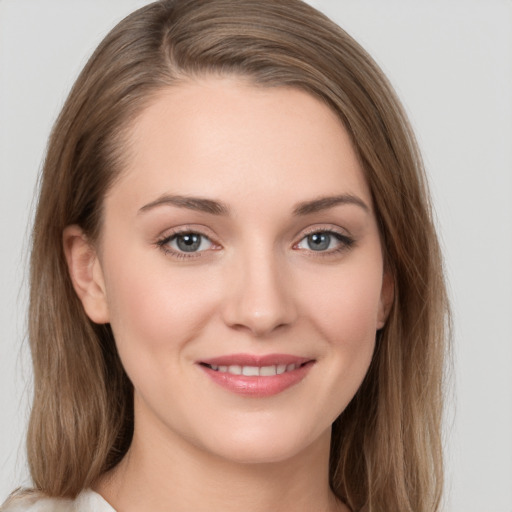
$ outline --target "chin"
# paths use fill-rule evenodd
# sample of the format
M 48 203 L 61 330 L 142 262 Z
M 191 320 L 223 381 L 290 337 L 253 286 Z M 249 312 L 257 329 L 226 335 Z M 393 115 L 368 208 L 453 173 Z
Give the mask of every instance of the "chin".
M 315 447 L 330 443 L 330 425 L 321 432 L 314 431 L 306 432 L 304 426 L 300 427 L 300 421 L 292 428 L 277 428 L 234 430 L 225 430 L 216 435 L 212 431 L 205 448 L 212 453 L 226 460 L 241 464 L 264 464 L 285 462 L 306 453 L 315 451 Z

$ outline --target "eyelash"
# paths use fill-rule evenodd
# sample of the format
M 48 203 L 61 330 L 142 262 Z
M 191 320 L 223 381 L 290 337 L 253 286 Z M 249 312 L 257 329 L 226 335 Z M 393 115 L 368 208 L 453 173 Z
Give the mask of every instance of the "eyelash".
M 356 241 L 355 239 L 331 228 L 322 229 L 314 228 L 305 232 L 297 243 L 292 246 L 295 248 L 304 240 L 309 237 L 316 234 L 325 234 L 334 237 L 339 242 L 339 246 L 334 249 L 323 251 L 319 251 L 309 250 L 308 253 L 313 257 L 329 257 L 334 256 L 351 249 L 355 245 Z
M 297 250 L 297 246 L 304 240 L 309 237 L 316 234 L 325 234 L 333 237 L 340 243 L 338 248 L 325 251 L 317 251 L 311 250 L 307 251 L 313 256 L 320 257 L 329 257 L 347 251 L 353 247 L 356 242 L 353 238 L 332 229 L 320 229 L 316 228 L 305 232 L 297 243 L 293 244 L 293 248 Z M 156 245 L 167 255 L 180 259 L 188 259 L 201 257 L 206 250 L 188 253 L 177 251 L 169 247 L 169 243 L 181 235 L 196 235 L 209 241 L 212 245 L 216 245 L 208 236 L 196 230 L 187 228 L 183 228 L 172 233 L 156 241 Z
M 182 259 L 189 259 L 194 258 L 201 257 L 204 251 L 194 252 L 189 253 L 177 251 L 169 247 L 169 243 L 181 235 L 196 235 L 208 240 L 214 245 L 215 245 L 213 241 L 206 235 L 196 230 L 185 227 L 176 231 L 175 231 L 169 235 L 167 235 L 157 241 L 156 244 L 166 255 L 170 255 L 175 258 Z

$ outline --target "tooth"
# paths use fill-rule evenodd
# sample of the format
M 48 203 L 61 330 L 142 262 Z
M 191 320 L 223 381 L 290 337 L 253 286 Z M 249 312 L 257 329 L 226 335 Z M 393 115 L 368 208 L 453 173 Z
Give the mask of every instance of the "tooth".
M 242 374 L 242 367 L 238 365 L 232 365 L 228 367 L 227 371 L 231 374 L 238 375 Z
M 279 375 L 283 373 L 293 371 L 301 365 L 292 363 L 288 365 L 283 364 L 259 367 L 255 366 L 247 366 L 233 365 L 229 366 L 225 365 L 208 365 L 212 370 L 235 375 L 254 376 L 270 376 Z
M 259 367 L 251 366 L 243 366 L 242 369 L 242 374 L 246 376 L 259 376 Z
M 260 368 L 260 376 L 272 376 L 276 375 L 276 366 L 265 366 Z

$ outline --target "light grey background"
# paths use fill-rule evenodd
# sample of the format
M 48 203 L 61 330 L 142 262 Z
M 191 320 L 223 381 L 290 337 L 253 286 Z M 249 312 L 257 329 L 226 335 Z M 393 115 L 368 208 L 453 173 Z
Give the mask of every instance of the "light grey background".
M 326 12 L 368 49 L 391 79 L 408 111 L 422 148 L 430 178 L 445 255 L 455 320 L 454 389 L 446 431 L 448 472 L 446 512 L 512 512 L 512 2 L 508 0 L 386 0 L 311 0 L 311 4 Z M 75 77 L 105 32 L 132 9 L 149 2 L 138 0 L 0 0 L 0 327 L 0 501 L 15 487 L 27 482 L 26 463 L 22 445 L 28 412 L 31 370 L 25 338 L 27 227 L 31 213 L 33 193 L 49 130 Z

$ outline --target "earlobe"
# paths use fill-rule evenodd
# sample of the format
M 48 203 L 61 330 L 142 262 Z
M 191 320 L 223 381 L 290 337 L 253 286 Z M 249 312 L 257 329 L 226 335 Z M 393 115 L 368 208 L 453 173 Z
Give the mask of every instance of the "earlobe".
M 72 225 L 65 228 L 63 232 L 63 247 L 72 283 L 76 293 L 81 301 L 85 311 L 88 316 L 93 322 L 100 324 L 109 323 L 109 314 L 102 269 L 95 249 L 89 241 L 80 227 L 76 225 Z
M 394 280 L 393 276 L 390 271 L 385 271 L 383 276 L 381 292 L 377 322 L 377 330 L 381 329 L 385 324 L 389 315 L 394 298 Z

